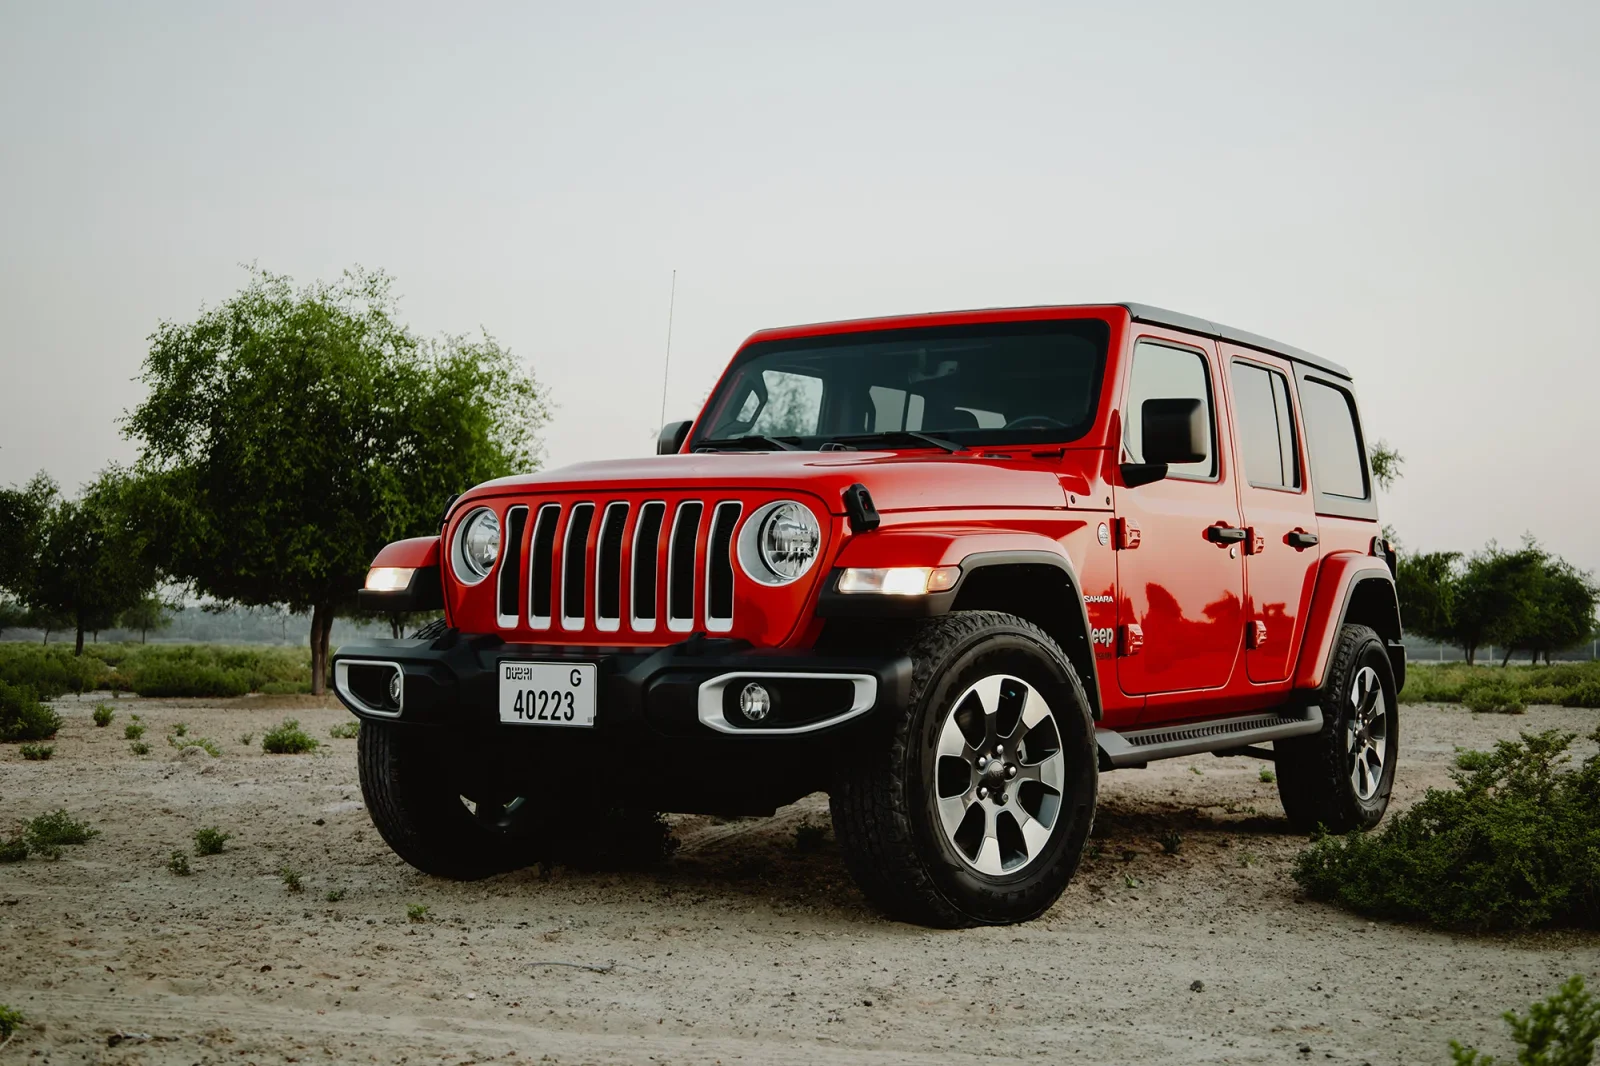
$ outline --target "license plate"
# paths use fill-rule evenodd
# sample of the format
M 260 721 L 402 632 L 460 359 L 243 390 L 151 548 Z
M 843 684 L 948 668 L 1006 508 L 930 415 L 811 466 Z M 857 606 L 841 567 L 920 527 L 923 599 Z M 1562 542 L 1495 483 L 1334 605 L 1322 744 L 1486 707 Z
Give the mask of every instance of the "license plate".
M 521 662 L 508 661 L 500 663 L 499 698 L 499 717 L 503 723 L 582 727 L 594 727 L 596 701 L 596 666 L 591 664 Z

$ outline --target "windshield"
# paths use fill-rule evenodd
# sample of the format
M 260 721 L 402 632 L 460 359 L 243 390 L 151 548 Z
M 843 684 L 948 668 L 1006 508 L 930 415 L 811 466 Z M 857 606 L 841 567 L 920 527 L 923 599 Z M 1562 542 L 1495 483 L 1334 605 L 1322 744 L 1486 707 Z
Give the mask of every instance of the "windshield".
M 692 446 L 815 449 L 827 444 L 861 447 L 884 442 L 914 447 L 1065 443 L 1083 436 L 1094 422 L 1109 333 L 1108 324 L 1098 318 L 1018 323 L 997 323 L 860 333 L 759 344 L 747 348 L 709 401 Z

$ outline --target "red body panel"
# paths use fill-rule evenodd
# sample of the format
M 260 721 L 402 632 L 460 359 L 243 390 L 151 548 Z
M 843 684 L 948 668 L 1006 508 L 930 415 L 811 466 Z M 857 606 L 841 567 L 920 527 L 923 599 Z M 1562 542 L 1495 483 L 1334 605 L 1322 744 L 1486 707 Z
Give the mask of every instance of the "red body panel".
M 1356 580 L 1370 574 L 1385 580 L 1391 579 L 1386 564 L 1380 559 L 1364 552 L 1336 551 L 1323 558 L 1317 579 L 1304 640 L 1300 647 L 1294 682 L 1296 688 L 1313 689 L 1321 686 L 1336 637 L 1346 596 Z M 1325 521 L 1324 530 L 1333 523 Z
M 416 569 L 438 565 L 440 556 L 440 538 L 436 536 L 426 536 L 393 542 L 385 546 L 371 562 L 370 567 L 391 567 Z

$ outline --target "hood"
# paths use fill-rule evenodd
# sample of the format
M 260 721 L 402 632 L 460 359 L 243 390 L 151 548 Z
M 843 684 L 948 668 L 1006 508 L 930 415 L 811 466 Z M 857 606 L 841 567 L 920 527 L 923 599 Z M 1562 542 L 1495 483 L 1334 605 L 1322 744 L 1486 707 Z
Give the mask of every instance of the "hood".
M 879 512 L 979 508 L 1064 508 L 1069 492 L 1083 498 L 1097 481 L 1104 450 L 1093 448 L 1051 452 L 1040 458 L 1024 451 L 1005 458 L 972 454 L 869 452 L 734 452 L 683 454 L 581 463 L 535 474 L 515 476 L 485 483 L 464 496 L 463 500 L 485 496 L 583 491 L 604 486 L 617 491 L 700 485 L 721 489 L 755 488 L 812 492 L 834 513 L 843 514 L 841 493 L 855 482 L 866 485 Z

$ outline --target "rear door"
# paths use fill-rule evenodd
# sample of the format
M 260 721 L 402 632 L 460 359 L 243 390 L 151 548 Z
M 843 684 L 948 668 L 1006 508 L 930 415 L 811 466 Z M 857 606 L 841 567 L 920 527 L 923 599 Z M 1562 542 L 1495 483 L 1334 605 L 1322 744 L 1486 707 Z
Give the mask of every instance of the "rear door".
M 1243 561 L 1237 534 L 1241 515 L 1232 482 L 1230 437 L 1212 342 L 1173 336 L 1144 336 L 1135 343 L 1122 389 L 1122 462 L 1142 463 L 1140 416 L 1145 399 L 1200 399 L 1211 426 L 1211 450 L 1203 461 L 1172 467 L 1164 481 L 1117 489 L 1118 678 L 1121 689 L 1131 695 L 1215 689 L 1229 682 L 1242 642 Z M 1200 716 L 1213 712 L 1200 701 L 1179 708 L 1179 717 Z
M 1245 528 L 1245 668 L 1250 681 L 1257 684 L 1281 683 L 1289 678 L 1305 624 L 1320 557 L 1317 519 L 1305 472 L 1305 451 L 1294 397 L 1292 369 L 1285 360 L 1225 344 L 1218 347 L 1227 363 L 1231 408 L 1234 413 L 1237 481 Z

